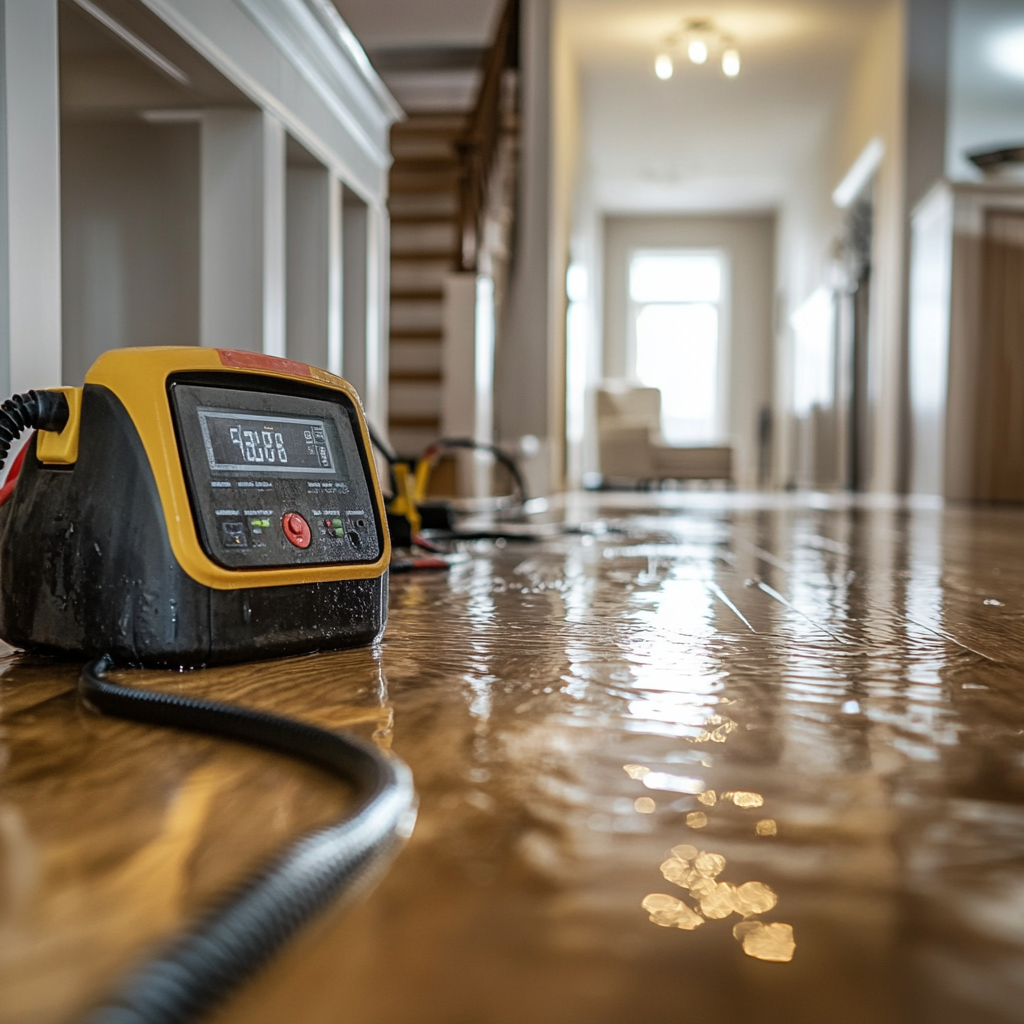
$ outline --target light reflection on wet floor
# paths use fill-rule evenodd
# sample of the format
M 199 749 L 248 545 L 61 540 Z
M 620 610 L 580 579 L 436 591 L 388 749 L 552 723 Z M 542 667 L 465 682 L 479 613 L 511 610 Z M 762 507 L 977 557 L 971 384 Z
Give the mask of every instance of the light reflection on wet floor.
M 361 949 L 357 968 L 339 967 L 328 1002 L 353 1022 L 462 1022 L 786 1021 L 791 1022 L 1024 1021 L 1024 512 L 770 502 L 725 495 L 673 509 L 619 496 L 617 508 L 584 507 L 577 515 L 603 520 L 605 533 L 564 537 L 542 546 L 481 544 L 449 577 L 395 579 L 383 665 L 395 714 L 394 748 L 414 769 L 422 802 L 418 831 L 380 890 L 332 935 L 333 950 Z M 270 978 L 229 1018 L 241 1020 L 273 986 Z
M 172 683 L 198 695 L 240 700 L 336 726 L 354 715 L 412 766 L 421 803 L 418 829 L 378 889 L 355 909 L 322 918 L 216 1017 L 220 1024 L 625 1024 L 780 1022 L 791 1024 L 1024 1023 L 1024 510 L 906 508 L 891 502 L 853 506 L 838 499 L 683 494 L 573 498 L 565 515 L 590 529 L 536 544 L 476 544 L 450 574 L 394 577 L 388 631 L 382 648 L 180 676 Z M 49 757 L 42 723 L 54 720 L 79 745 L 95 734 L 122 758 L 131 744 L 163 753 L 148 790 L 114 775 L 125 822 L 159 812 L 150 790 L 168 792 L 198 743 L 83 717 L 70 696 L 50 703 L 35 725 L 3 708 L 20 773 L 6 812 L 30 824 L 44 867 L 67 845 L 58 820 L 50 831 L 30 766 Z M 225 749 L 224 764 L 286 811 L 309 789 L 310 821 L 334 806 L 330 788 L 289 766 Z M 224 803 L 199 847 L 203 866 L 219 852 L 257 849 Z M 7 673 L 8 704 L 50 672 L 66 690 L 74 668 L 28 667 Z M 91 906 L 80 887 L 52 889 L 64 913 Z M 252 820 L 272 847 L 290 826 L 287 816 Z M 112 814 L 100 790 L 83 790 L 83 816 Z M 130 882 L 151 900 L 166 882 L 148 875 Z M 196 887 L 183 850 L 184 911 Z M 42 945 L 35 952 L 43 985 L 49 968 Z M 0 955 L 9 910 L 0 897 Z M 0 882 L 14 870 L 0 855 Z

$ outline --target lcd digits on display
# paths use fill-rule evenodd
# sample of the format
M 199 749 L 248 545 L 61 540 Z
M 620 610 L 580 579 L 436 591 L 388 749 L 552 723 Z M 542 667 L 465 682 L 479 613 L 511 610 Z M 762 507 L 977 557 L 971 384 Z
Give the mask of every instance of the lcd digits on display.
M 198 414 L 210 469 L 216 471 L 258 469 L 262 472 L 296 472 L 334 475 L 335 471 L 334 456 L 323 420 L 292 417 L 257 416 L 200 407 Z

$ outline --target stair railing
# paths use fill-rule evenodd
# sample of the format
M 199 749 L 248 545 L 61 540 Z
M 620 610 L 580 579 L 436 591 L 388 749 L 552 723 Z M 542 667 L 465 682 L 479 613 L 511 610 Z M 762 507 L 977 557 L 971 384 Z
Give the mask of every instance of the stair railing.
M 485 234 L 483 222 L 487 211 L 496 165 L 502 154 L 514 153 L 514 148 L 503 144 L 518 133 L 518 108 L 519 28 L 520 0 L 508 0 L 501 17 L 495 39 L 485 58 L 482 81 L 476 104 L 470 116 L 466 135 L 457 145 L 462 158 L 463 167 L 460 206 L 460 270 L 473 271 L 478 270 Z

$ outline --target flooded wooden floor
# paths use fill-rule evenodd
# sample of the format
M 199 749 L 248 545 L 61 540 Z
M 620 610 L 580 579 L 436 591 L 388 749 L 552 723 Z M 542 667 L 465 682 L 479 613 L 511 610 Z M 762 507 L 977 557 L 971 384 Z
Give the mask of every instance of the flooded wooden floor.
M 124 680 L 278 711 L 389 744 L 412 768 L 421 803 L 417 830 L 376 891 L 355 909 L 328 911 L 216 1015 L 217 1024 L 643 1024 L 781 1022 L 788 1024 L 1024 1022 L 1024 510 L 906 507 L 890 502 L 682 494 L 570 499 L 563 516 L 584 529 L 537 544 L 479 542 L 450 574 L 394 577 L 387 637 L 381 648 L 180 675 L 135 673 Z M 0 1023 L 43 1024 L 75 1020 L 159 942 L 301 830 L 343 814 L 347 794 L 312 770 L 244 746 L 101 718 L 80 706 L 73 691 L 77 666 L 8 656 L 0 683 Z

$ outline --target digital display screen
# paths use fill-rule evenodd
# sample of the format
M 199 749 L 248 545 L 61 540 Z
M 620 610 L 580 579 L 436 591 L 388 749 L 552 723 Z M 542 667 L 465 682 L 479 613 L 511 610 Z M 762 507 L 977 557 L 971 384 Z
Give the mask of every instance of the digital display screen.
M 325 420 L 290 416 L 270 416 L 200 407 L 197 411 L 210 469 L 215 471 L 258 470 L 262 472 L 293 472 L 334 475 L 336 463 L 327 432 Z

